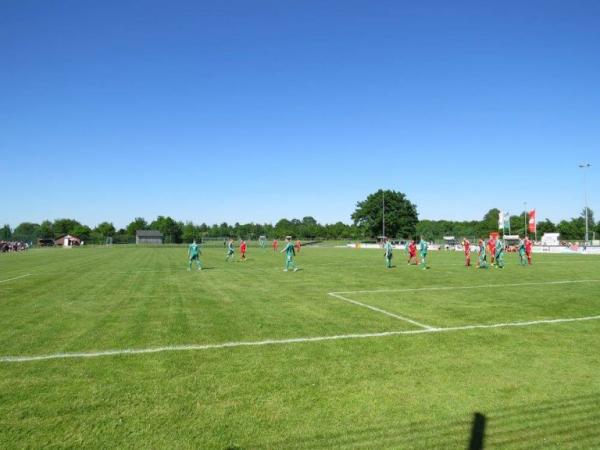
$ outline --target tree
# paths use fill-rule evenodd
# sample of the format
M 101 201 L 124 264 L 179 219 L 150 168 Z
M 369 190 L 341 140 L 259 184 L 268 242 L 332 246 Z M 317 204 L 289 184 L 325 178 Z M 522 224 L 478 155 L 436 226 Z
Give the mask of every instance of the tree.
M 537 230 L 538 236 L 542 236 L 545 233 L 552 233 L 556 232 L 556 226 L 550 219 L 546 219 L 543 221 L 541 221 L 537 223 Z
M 7 240 L 11 239 L 12 234 L 10 226 L 7 224 L 6 224 L 1 228 L 0 229 L 0 240 Z
M 287 219 L 283 218 L 278 221 L 275 226 L 274 231 L 277 237 L 293 236 L 293 226 L 291 221 Z
M 177 243 L 181 242 L 182 228 L 182 224 L 176 221 L 170 217 L 158 216 L 157 219 L 150 224 L 150 229 L 155 229 L 161 231 L 165 238 L 165 242 L 170 243 Z
M 101 222 L 95 229 L 96 232 L 105 237 L 109 237 L 114 235 L 116 232 L 115 228 L 113 224 L 108 222 Z
M 40 225 L 33 223 L 23 222 L 14 229 L 12 239 L 19 241 L 34 241 L 38 238 Z
M 311 239 L 316 237 L 323 232 L 322 226 L 320 226 L 315 218 L 311 216 L 303 217 L 300 228 L 300 234 L 302 238 L 311 238 Z
M 69 234 L 78 236 L 75 230 L 79 230 L 82 225 L 78 221 L 71 219 L 63 218 L 65 219 L 57 219 L 54 221 L 53 228 L 55 236 L 61 236 Z
M 498 231 L 498 223 L 500 210 L 496 208 L 492 208 L 484 215 L 483 219 L 480 223 L 478 235 L 483 236 L 488 236 L 490 232 L 494 231 Z M 515 231 L 514 229 L 510 231 Z
M 42 239 L 53 239 L 54 237 L 54 233 L 53 224 L 48 220 L 44 220 L 40 225 L 38 232 L 38 237 Z
M 588 215 L 587 216 L 588 224 L 588 228 L 589 234 L 588 239 L 592 239 L 593 237 L 593 232 L 595 227 L 595 223 L 593 210 L 589 208 L 587 208 Z M 586 229 L 585 228 L 586 208 L 584 208 L 581 213 L 581 217 L 584 221 L 584 230 Z M 584 231 L 584 235 L 585 235 L 585 231 Z
M 373 237 L 381 235 L 383 224 L 383 202 L 385 196 L 385 217 L 386 235 L 393 237 L 400 237 L 407 238 L 415 235 L 418 216 L 416 206 L 408 200 L 405 194 L 391 190 L 382 191 L 381 189 L 370 195 L 363 201 L 357 202 L 356 209 L 352 215 L 352 219 L 356 225 L 364 229 Z
M 573 221 L 562 220 L 557 226 L 557 230 L 560 234 L 561 240 L 573 240 L 578 238 L 577 234 L 576 229 L 573 225 Z
M 588 216 L 588 222 L 590 229 L 594 227 L 595 223 L 594 216 L 594 211 L 589 208 L 587 208 Z M 586 208 L 584 208 L 581 213 L 581 219 L 582 217 L 585 221 L 586 215 Z
M 187 222 L 182 228 L 182 238 L 183 242 L 191 242 L 194 240 L 200 241 L 202 234 L 200 227 L 195 226 L 192 222 Z
M 131 236 L 135 236 L 137 230 L 146 230 L 148 229 L 148 225 L 145 219 L 140 217 L 136 217 L 131 223 L 127 225 L 126 230 L 128 235 Z
M 309 225 L 314 226 L 318 225 L 317 221 L 314 217 L 310 216 L 307 216 L 302 219 L 302 224 L 306 226 Z
M 81 225 L 81 224 L 73 227 L 68 233 L 69 234 L 73 235 L 79 238 L 83 241 L 89 241 L 89 239 L 92 233 L 92 231 L 90 227 L 86 225 Z
M 524 217 L 523 213 L 518 215 L 513 215 L 509 217 L 510 223 L 510 229 L 512 234 L 517 235 L 521 235 L 522 237 L 524 230 Z

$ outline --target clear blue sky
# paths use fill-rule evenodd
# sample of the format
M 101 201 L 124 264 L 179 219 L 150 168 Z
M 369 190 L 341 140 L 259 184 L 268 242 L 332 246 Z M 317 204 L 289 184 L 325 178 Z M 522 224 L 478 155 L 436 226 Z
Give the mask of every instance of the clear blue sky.
M 381 187 L 403 191 L 418 207 L 420 218 L 479 219 L 491 206 L 521 212 L 524 200 L 542 216 L 555 220 L 578 215 L 583 207 L 583 179 L 577 163 L 592 162 L 588 177 L 589 205 L 600 216 L 600 1 L 585 1 L 278 1 L 18 1 L 0 2 L 0 224 L 71 217 L 93 226 L 104 219 L 122 227 L 137 215 L 152 219 L 159 214 L 196 222 L 269 222 L 312 214 L 319 222 L 349 221 L 356 202 Z

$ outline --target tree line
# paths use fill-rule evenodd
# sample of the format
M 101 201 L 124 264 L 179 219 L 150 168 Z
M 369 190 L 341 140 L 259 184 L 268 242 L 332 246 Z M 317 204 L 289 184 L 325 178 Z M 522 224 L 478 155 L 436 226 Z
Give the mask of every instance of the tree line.
M 382 235 L 399 239 L 415 238 L 422 235 L 429 240 L 439 240 L 446 236 L 475 238 L 488 236 L 490 232 L 497 230 L 499 210 L 494 208 L 489 210 L 481 220 L 465 221 L 431 220 L 419 220 L 416 206 L 403 193 L 391 190 L 378 190 L 356 204 L 356 208 L 351 217 L 353 222 L 349 225 L 340 221 L 332 224 L 321 224 L 312 216 L 295 219 L 284 218 L 273 224 L 245 223 L 198 224 L 178 221 L 168 216 L 160 216 L 150 222 L 140 217 L 133 219 L 125 228 L 117 229 L 111 222 L 105 221 L 93 228 L 74 219 L 63 218 L 52 221 L 46 220 L 39 224 L 28 222 L 21 223 L 13 230 L 8 224 L 0 228 L 0 240 L 10 240 L 36 243 L 37 239 L 54 239 L 67 234 L 76 236 L 88 243 L 100 244 L 111 238 L 113 243 L 134 243 L 136 230 L 158 230 L 163 234 L 165 243 L 186 243 L 196 239 L 231 237 L 249 239 L 257 239 L 261 236 L 281 238 L 289 235 L 304 240 L 320 239 L 353 240 L 370 240 Z M 585 233 L 585 209 L 580 216 L 554 223 L 548 219 L 537 222 L 538 237 L 547 232 L 559 232 L 562 240 L 582 240 Z M 508 217 L 511 233 L 523 235 L 527 221 L 526 213 Z M 590 237 L 594 231 L 600 236 L 600 224 L 595 223 L 593 212 L 588 209 Z
M 178 221 L 168 216 L 159 216 L 154 220 L 149 222 L 140 217 L 136 218 L 123 228 L 118 229 L 110 222 L 103 222 L 93 228 L 74 219 L 57 219 L 53 221 L 46 220 L 40 224 L 25 222 L 12 229 L 9 225 L 4 225 L 0 230 L 0 240 L 10 240 L 36 243 L 38 239 L 54 239 L 67 234 L 76 236 L 89 244 L 101 244 L 106 242 L 107 238 L 112 238 L 112 243 L 134 243 L 136 230 L 158 230 L 163 234 L 165 243 L 181 243 L 208 238 L 241 237 L 245 239 L 257 239 L 261 236 L 274 237 L 284 237 L 290 235 L 304 240 L 317 239 L 361 239 L 365 235 L 358 227 L 340 222 L 329 224 L 320 224 L 312 217 L 308 216 L 301 219 L 281 219 L 276 224 L 240 223 L 231 224 L 225 223 L 208 225 L 204 223 L 199 224 Z
M 493 208 L 488 211 L 481 220 L 468 221 L 426 220 L 421 220 L 416 227 L 418 235 L 433 236 L 436 240 L 446 236 L 477 238 L 489 235 L 490 231 L 498 230 L 499 209 Z M 585 208 L 580 216 L 569 219 L 565 219 L 555 223 L 548 219 L 537 221 L 537 235 L 539 239 L 545 233 L 560 233 L 560 239 L 564 241 L 580 241 L 584 239 L 585 233 Z M 519 215 L 511 215 L 507 220 L 506 233 L 523 236 L 528 222 L 527 212 L 523 212 Z M 592 209 L 588 209 L 589 238 L 592 239 L 594 231 L 597 239 L 600 235 L 600 223 L 595 222 Z M 531 236 L 534 233 L 527 233 Z

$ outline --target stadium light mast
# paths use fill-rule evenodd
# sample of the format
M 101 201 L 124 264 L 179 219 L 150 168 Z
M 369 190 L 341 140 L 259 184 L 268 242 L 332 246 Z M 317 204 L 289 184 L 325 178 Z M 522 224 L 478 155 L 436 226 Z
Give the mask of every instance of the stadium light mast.
M 382 190 L 382 208 L 383 214 L 382 233 L 382 239 L 386 238 L 385 237 L 385 190 Z
M 591 168 L 591 163 L 583 163 L 577 166 L 583 170 L 584 192 L 585 217 L 585 242 L 587 246 L 589 236 L 588 213 L 587 185 L 587 175 L 586 177 L 587 169 Z
M 523 202 L 524 206 L 524 237 L 527 237 L 527 202 Z

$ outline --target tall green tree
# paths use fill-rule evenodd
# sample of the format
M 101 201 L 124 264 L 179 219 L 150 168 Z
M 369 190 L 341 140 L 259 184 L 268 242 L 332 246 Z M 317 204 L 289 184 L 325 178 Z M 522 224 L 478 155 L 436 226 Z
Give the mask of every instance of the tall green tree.
M 12 239 L 19 241 L 34 241 L 38 239 L 40 225 L 33 223 L 27 222 L 23 222 L 17 226 L 14 230 Z
M 109 237 L 113 236 L 116 232 L 116 230 L 113 224 L 105 221 L 105 222 L 100 223 L 95 229 L 96 232 L 105 237 Z
M 385 221 L 386 235 L 393 237 L 398 237 L 407 238 L 415 235 L 418 221 L 417 206 L 409 201 L 405 194 L 391 190 L 380 190 L 371 194 L 364 200 L 357 203 L 356 208 L 352 216 L 355 225 L 365 229 L 369 233 L 371 237 L 379 236 L 382 232 L 383 224 L 383 205 L 385 196 Z
M 587 208 L 587 215 L 588 225 L 590 233 L 594 230 L 595 226 L 594 211 L 589 208 Z M 581 213 L 581 217 L 584 221 L 585 224 L 586 212 L 586 208 L 584 208 Z
M 182 235 L 181 237 L 183 242 L 189 243 L 195 240 L 199 242 L 202 236 L 202 232 L 199 227 L 194 225 L 193 222 L 186 222 L 182 228 Z
M 175 220 L 168 216 L 158 216 L 157 219 L 150 224 L 150 228 L 158 230 L 164 235 L 165 242 L 170 243 L 177 243 L 181 242 L 182 229 L 182 225 L 180 222 L 176 222 Z
M 89 241 L 90 237 L 92 234 L 92 230 L 89 226 L 79 224 L 81 225 L 77 225 L 70 229 L 71 230 L 67 233 L 79 238 L 83 241 Z
M 78 236 L 77 231 L 81 231 L 80 227 L 83 225 L 77 221 L 73 219 L 64 218 L 62 219 L 56 219 L 53 224 L 53 229 L 56 237 L 63 235 L 71 234 L 72 235 Z
M 7 224 L 6 224 L 1 228 L 0 229 L 0 240 L 10 240 L 12 235 L 11 227 Z
M 48 220 L 44 220 L 40 225 L 38 232 L 38 237 L 42 239 L 52 239 L 54 238 L 54 234 L 53 223 Z
M 291 221 L 287 219 L 283 218 L 278 221 L 275 225 L 274 230 L 275 235 L 279 237 L 294 236 L 294 227 Z
M 132 222 L 127 225 L 126 230 L 128 235 L 131 236 L 135 236 L 137 230 L 146 230 L 148 229 L 148 225 L 145 219 L 141 217 L 136 217 Z
M 302 220 L 300 228 L 301 228 L 300 234 L 302 238 L 307 239 L 312 239 L 319 236 L 323 229 L 323 227 L 319 225 L 317 221 L 314 217 L 310 216 L 305 216 Z
M 492 208 L 485 214 L 479 226 L 479 233 L 481 236 L 485 236 L 489 235 L 489 233 L 494 231 L 498 231 L 498 222 L 500 210 L 496 208 Z
M 557 226 L 557 231 L 559 232 L 561 240 L 575 240 L 583 238 L 583 234 L 580 234 L 578 228 L 577 220 L 581 220 L 582 230 L 584 227 L 582 219 L 573 219 L 569 221 L 567 220 L 562 220 Z
M 528 221 L 525 221 L 526 216 L 522 212 L 521 214 L 513 215 L 509 217 L 510 223 L 510 227 L 511 233 L 515 235 L 519 235 L 523 236 L 524 231 Z
M 556 231 L 556 226 L 550 219 L 546 218 L 546 219 L 537 223 L 537 233 L 539 237 L 543 236 L 544 233 L 555 233 Z

